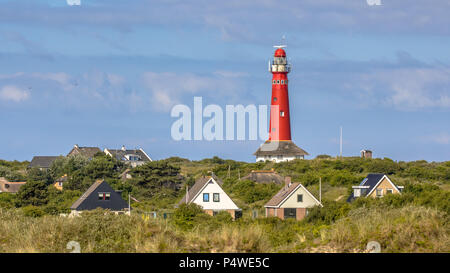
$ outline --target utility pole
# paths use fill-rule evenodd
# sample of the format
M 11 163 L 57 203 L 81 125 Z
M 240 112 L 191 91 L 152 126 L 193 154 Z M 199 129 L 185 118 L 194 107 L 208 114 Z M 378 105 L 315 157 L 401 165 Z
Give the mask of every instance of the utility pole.
M 131 205 L 130 196 L 130 192 L 129 194 L 128 207 L 129 211 L 128 209 L 129 215 L 131 215 Z
M 340 157 L 342 160 L 342 141 L 343 143 L 342 134 L 342 125 L 340 128 Z
M 227 178 L 230 178 L 230 171 L 231 165 L 229 165 L 228 169 Z
M 319 202 L 321 203 L 322 192 L 321 191 L 321 177 L 319 177 Z
M 238 168 L 238 180 L 240 180 L 240 170 Z

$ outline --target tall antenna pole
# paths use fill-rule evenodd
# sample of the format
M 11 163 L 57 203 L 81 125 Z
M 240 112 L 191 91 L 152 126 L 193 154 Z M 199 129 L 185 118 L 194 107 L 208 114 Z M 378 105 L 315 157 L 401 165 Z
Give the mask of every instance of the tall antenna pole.
M 342 160 L 342 141 L 343 143 L 342 136 L 342 125 L 340 128 L 340 157 Z

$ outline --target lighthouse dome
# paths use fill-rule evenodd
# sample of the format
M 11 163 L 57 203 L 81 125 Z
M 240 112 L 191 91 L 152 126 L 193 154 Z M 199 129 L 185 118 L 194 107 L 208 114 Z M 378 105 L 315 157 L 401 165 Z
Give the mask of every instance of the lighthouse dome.
M 286 52 L 281 48 L 279 48 L 275 51 L 274 56 L 275 57 L 286 57 Z

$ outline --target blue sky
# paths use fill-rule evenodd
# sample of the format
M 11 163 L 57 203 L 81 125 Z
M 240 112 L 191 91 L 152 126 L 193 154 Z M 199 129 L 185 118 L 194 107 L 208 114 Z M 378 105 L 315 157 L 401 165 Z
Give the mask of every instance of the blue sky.
M 269 104 L 271 75 L 267 70 L 267 62 L 273 53 L 273 47 L 285 35 L 288 44 L 287 53 L 295 69 L 289 74 L 290 83 L 291 123 L 293 140 L 314 157 L 319 154 L 337 155 L 339 151 L 339 125 L 344 127 L 344 156 L 357 155 L 362 148 L 372 149 L 375 157 L 387 157 L 397 160 L 415 160 L 442 161 L 450 159 L 450 19 L 450 3 L 444 0 L 426 1 L 381 0 L 382 6 L 369 6 L 365 0 L 247 1 L 168 0 L 164 1 L 81 0 L 81 5 L 70 6 L 63 0 L 41 1 L 0 1 L 0 158 L 10 160 L 31 160 L 32 156 L 66 154 L 74 144 L 104 148 L 142 147 L 155 159 L 179 156 L 194 159 L 216 156 L 250 162 L 261 141 L 173 141 L 170 135 L 171 125 L 176 119 L 170 117 L 170 108 L 179 103 L 193 106 L 193 96 L 202 96 L 204 104 L 257 104 Z

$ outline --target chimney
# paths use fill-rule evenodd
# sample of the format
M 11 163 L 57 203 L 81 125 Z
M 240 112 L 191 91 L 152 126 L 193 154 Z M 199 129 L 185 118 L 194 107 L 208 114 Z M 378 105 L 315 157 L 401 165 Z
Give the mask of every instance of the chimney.
M 126 151 L 126 149 L 124 145 L 123 145 L 121 149 L 122 151 Z
M 291 184 L 291 178 L 292 177 L 289 176 L 285 177 L 285 185 L 287 189 Z

